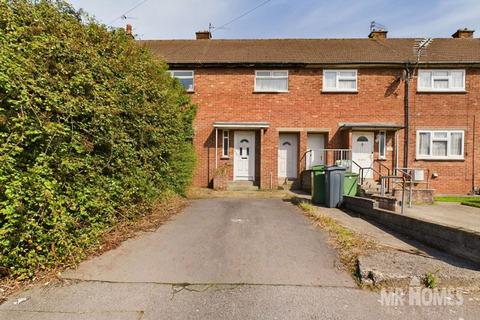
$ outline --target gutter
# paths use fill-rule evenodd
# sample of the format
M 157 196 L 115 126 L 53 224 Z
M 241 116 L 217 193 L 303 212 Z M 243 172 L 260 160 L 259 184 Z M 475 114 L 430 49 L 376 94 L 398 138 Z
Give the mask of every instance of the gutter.
M 208 62 L 190 61 L 192 62 L 166 62 L 171 67 L 185 67 L 208 68 L 218 68 L 222 67 L 235 68 L 250 68 L 259 66 L 264 67 L 281 67 L 310 68 L 319 68 L 330 67 L 328 68 L 343 67 L 347 68 L 356 67 L 364 68 L 373 67 L 384 67 L 405 68 L 405 62 L 352 62 L 318 63 L 294 62 L 254 62 Z M 480 68 L 480 61 L 468 62 L 451 62 L 445 61 L 443 62 L 427 62 L 419 63 L 418 66 L 426 68 L 430 67 L 434 67 L 436 68 L 453 66 L 457 67 L 474 68 Z

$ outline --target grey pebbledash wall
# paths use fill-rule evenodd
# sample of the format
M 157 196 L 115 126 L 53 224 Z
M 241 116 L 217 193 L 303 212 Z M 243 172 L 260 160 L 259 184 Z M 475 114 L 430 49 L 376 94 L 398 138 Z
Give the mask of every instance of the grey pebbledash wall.
M 371 199 L 356 197 L 344 196 L 342 207 L 365 216 L 401 234 L 403 234 L 430 246 L 458 257 L 463 258 L 480 265 L 480 233 L 451 226 L 433 223 L 428 221 L 403 215 L 401 214 L 378 208 L 378 203 Z

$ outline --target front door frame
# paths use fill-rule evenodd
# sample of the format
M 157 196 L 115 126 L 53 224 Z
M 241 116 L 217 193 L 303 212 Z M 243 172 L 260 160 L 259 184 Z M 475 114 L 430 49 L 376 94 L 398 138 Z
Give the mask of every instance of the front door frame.
M 255 177 L 256 145 L 256 140 L 255 142 L 256 136 L 255 131 L 251 131 L 235 130 L 234 133 L 234 148 L 233 171 L 233 181 L 255 181 Z M 239 161 L 240 153 L 239 147 L 240 139 L 246 137 L 244 136 L 249 136 L 250 140 L 249 144 L 248 165 L 248 176 L 238 176 L 237 173 L 238 168 L 237 161 Z
M 357 140 L 360 136 L 364 136 L 368 138 L 371 145 L 371 163 L 370 167 L 373 167 L 374 163 L 375 137 L 375 135 L 373 131 L 352 131 L 351 140 L 352 138 L 352 160 L 355 160 L 355 144 L 358 143 Z M 374 178 L 373 177 L 373 170 L 363 170 L 363 178 L 370 179 Z M 356 171 L 357 165 L 352 165 L 352 170 L 354 167 Z M 358 164 L 361 165 L 363 164 Z
M 283 132 L 279 132 L 278 156 L 277 162 L 278 170 L 278 178 L 285 179 L 290 179 L 294 180 L 298 178 L 298 163 L 299 141 L 299 136 L 297 133 Z M 286 172 L 284 177 L 280 175 L 280 153 L 282 141 L 282 136 L 290 137 L 292 142 L 294 142 L 293 154 L 291 156 L 290 163 L 289 161 L 288 154 L 286 160 Z M 290 168 L 292 170 L 289 170 L 289 166 Z M 288 172 L 291 171 L 291 174 Z
M 310 171 L 314 165 L 326 165 L 326 144 L 327 138 L 325 133 L 311 132 L 307 132 L 307 152 L 305 155 L 305 168 Z M 320 148 L 314 142 L 319 142 Z M 313 165 L 312 162 L 317 162 Z M 318 141 L 314 140 L 319 139 Z

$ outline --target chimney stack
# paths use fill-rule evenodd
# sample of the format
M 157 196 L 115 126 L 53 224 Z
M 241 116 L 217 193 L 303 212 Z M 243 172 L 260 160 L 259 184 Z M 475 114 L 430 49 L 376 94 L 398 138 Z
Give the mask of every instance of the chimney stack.
M 127 24 L 126 27 L 126 31 L 127 35 L 129 35 L 133 37 L 133 28 L 131 24 Z
M 459 29 L 451 36 L 454 38 L 459 38 L 463 39 L 468 38 L 473 38 L 474 32 L 474 30 L 466 29 L 468 28 L 462 28 L 464 29 Z
M 388 31 L 381 29 L 375 30 L 377 29 L 373 29 L 370 33 L 368 37 L 372 39 L 386 39 Z
M 208 40 L 212 38 L 212 35 L 210 31 L 200 31 L 196 32 L 196 39 L 199 40 Z

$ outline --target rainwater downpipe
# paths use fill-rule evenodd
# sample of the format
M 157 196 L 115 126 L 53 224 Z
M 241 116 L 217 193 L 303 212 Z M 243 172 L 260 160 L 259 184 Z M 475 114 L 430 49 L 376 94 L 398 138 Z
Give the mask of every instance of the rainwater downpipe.
M 398 131 L 395 131 L 395 138 L 394 136 L 395 142 L 395 157 L 394 162 L 395 160 L 394 167 L 394 175 L 397 175 L 397 170 L 399 166 L 399 144 Z
M 404 121 L 405 125 L 404 150 L 404 156 L 403 167 L 408 169 L 409 157 L 410 131 L 410 84 L 411 76 L 408 62 L 406 63 L 404 72 L 405 80 L 405 84 L 404 107 L 404 113 L 405 117 Z
M 476 148 L 476 115 L 473 115 L 473 139 L 472 162 L 472 195 L 475 195 L 476 191 L 476 180 L 475 182 L 476 174 Z

